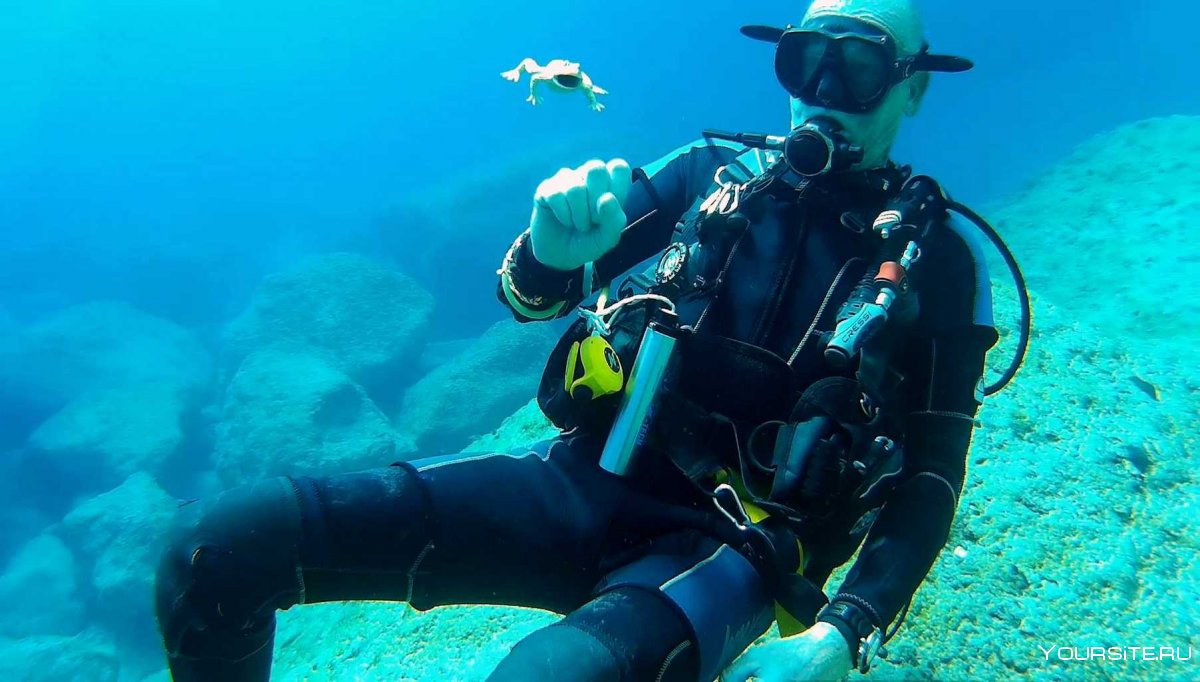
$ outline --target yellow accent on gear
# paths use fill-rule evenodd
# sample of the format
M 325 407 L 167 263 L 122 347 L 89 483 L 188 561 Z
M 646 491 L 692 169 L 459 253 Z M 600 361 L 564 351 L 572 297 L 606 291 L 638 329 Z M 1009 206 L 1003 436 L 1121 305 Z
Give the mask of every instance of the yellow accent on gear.
M 574 399 L 577 391 L 586 390 L 589 397 L 594 399 L 620 392 L 624 385 L 624 375 L 618 356 L 607 340 L 598 334 L 592 334 L 581 341 L 573 342 L 569 352 L 564 379 L 564 388 Z
M 565 300 L 545 310 L 539 311 L 530 308 L 514 293 L 510 276 L 506 271 L 501 275 L 502 289 L 509 304 L 521 315 L 532 320 L 543 320 L 555 318 L 565 305 Z
M 727 471 L 723 470 L 716 475 L 718 479 L 733 479 L 731 484 L 737 492 L 748 515 L 753 523 L 759 523 L 770 515 L 767 512 L 748 500 L 748 494 L 737 476 L 730 477 Z M 778 603 L 775 603 L 775 614 L 781 637 L 787 637 L 804 631 L 805 627 Z M 797 539 L 797 544 L 800 557 L 799 567 L 796 573 L 802 573 L 807 561 L 803 545 Z

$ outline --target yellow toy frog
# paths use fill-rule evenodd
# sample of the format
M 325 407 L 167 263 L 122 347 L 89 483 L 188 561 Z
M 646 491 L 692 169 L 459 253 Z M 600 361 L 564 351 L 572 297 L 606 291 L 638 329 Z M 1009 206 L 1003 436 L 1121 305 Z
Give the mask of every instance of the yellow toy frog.
M 535 106 L 541 103 L 542 99 L 538 91 L 539 85 L 546 85 L 556 92 L 567 93 L 577 91 L 583 92 L 588 99 L 590 108 L 598 112 L 603 110 L 605 105 L 599 102 L 597 96 L 610 94 L 605 90 L 594 84 L 588 75 L 581 70 L 580 64 L 563 59 L 551 60 L 546 66 L 541 66 L 531 58 L 526 58 L 512 70 L 502 72 L 501 76 L 514 83 L 519 81 L 523 72 L 530 73 L 530 93 L 526 101 Z

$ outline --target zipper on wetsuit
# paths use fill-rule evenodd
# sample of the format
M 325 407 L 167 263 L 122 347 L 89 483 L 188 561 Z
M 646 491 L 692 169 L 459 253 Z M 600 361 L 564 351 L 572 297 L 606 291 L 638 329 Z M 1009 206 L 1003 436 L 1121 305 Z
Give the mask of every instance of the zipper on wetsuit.
M 655 679 L 655 682 L 661 682 L 674 659 L 685 650 L 692 643 L 685 639 L 670 652 L 665 659 Z
M 771 294 L 767 297 L 767 306 L 755 327 L 751 342 L 760 347 L 767 348 L 766 343 L 772 332 L 782 304 L 782 299 L 785 291 L 791 283 L 794 272 L 808 234 L 809 226 L 808 212 L 804 211 L 799 220 L 795 241 L 784 260 L 782 269 L 774 280 Z M 790 229 L 785 225 L 784 230 Z

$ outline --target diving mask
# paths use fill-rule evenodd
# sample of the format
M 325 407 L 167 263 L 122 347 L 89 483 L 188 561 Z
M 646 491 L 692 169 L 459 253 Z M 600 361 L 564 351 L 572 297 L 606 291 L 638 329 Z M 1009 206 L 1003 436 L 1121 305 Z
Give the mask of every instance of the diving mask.
M 775 70 L 780 83 L 789 94 L 808 105 L 856 114 L 869 113 L 879 106 L 891 89 L 919 72 L 962 72 L 974 67 L 971 61 L 960 57 L 930 54 L 926 45 L 915 55 L 900 56 L 896 41 L 887 33 L 861 21 L 841 19 L 828 19 L 807 24 L 801 28 L 789 27 L 745 26 L 741 30 L 747 37 L 776 43 Z

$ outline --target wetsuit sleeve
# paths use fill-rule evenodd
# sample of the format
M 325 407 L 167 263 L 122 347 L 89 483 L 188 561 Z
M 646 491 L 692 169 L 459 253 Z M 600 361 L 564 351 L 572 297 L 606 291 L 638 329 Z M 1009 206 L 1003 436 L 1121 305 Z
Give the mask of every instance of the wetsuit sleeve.
M 582 267 L 569 271 L 557 270 L 541 264 L 533 255 L 528 229 L 520 235 L 510 249 L 499 274 L 498 299 L 511 310 L 519 322 L 550 319 L 565 315 L 589 295 L 629 269 L 663 249 L 668 244 L 677 223 L 696 200 L 710 187 L 716 169 L 737 157 L 738 150 L 727 147 L 697 143 L 677 150 L 652 164 L 635 169 L 631 190 L 623 206 L 627 217 L 627 224 L 616 247 L 595 262 L 592 268 Z
M 917 326 L 899 363 L 908 386 L 900 400 L 904 429 L 905 465 L 901 480 L 880 511 L 848 576 L 831 601 L 853 603 L 868 615 L 874 627 L 886 629 L 919 587 L 947 540 L 967 472 L 967 458 L 976 414 L 982 399 L 979 389 L 986 354 L 998 338 L 992 323 L 989 281 L 978 246 L 958 232 L 950 229 L 937 243 L 922 247 L 933 261 L 924 271 L 927 287 L 916 281 L 922 310 Z

